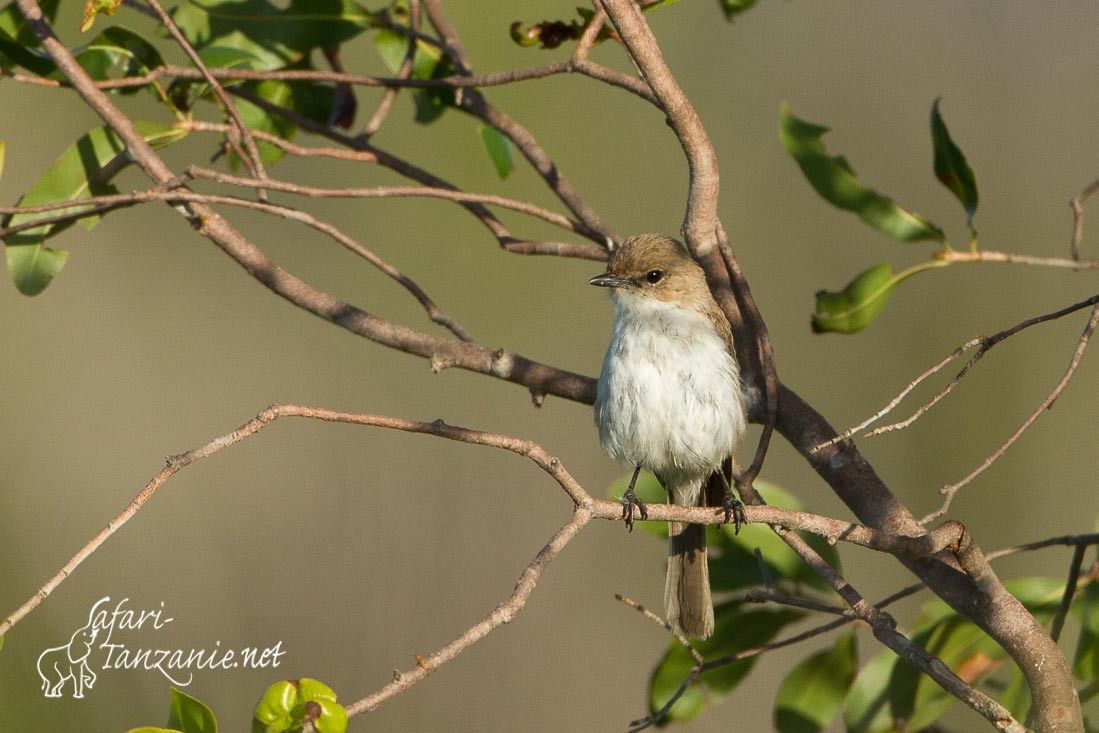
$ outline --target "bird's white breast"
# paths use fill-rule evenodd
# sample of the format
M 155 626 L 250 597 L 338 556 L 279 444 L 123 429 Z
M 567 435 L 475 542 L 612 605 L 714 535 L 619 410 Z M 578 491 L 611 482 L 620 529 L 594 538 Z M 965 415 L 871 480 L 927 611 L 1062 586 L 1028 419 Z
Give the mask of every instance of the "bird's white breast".
M 744 430 L 745 415 L 737 365 L 711 321 L 702 313 L 642 295 L 616 291 L 612 295 L 617 317 L 598 385 L 596 419 L 603 451 L 618 461 L 652 471 L 670 484 L 697 483 L 718 468 Z

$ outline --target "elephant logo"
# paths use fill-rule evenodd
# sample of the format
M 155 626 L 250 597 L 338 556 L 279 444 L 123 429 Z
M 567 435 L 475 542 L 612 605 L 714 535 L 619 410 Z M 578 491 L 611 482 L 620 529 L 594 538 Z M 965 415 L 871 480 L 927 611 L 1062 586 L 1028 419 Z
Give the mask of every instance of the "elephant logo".
M 63 689 L 68 681 L 72 682 L 72 697 L 79 699 L 84 697 L 84 691 L 94 685 L 97 677 L 87 662 L 99 630 L 93 623 L 93 614 L 90 612 L 88 623 L 76 630 L 67 644 L 47 649 L 40 654 L 37 663 L 37 668 L 42 681 L 42 691 L 46 697 L 55 698 L 61 697 Z

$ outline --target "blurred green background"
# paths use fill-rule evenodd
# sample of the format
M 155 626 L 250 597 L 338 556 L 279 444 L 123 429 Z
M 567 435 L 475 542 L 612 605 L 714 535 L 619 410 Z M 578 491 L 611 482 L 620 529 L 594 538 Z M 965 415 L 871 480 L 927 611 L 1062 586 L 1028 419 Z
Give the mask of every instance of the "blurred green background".
M 896 244 L 823 203 L 777 141 L 778 106 L 829 127 L 828 150 L 846 155 L 864 181 L 942 225 L 957 246 L 966 242 L 964 214 L 932 174 L 927 115 L 934 97 L 976 173 L 982 201 L 976 222 L 984 248 L 1065 256 L 1072 222 L 1067 199 L 1095 178 L 1099 5 L 1081 2 L 764 2 L 729 25 L 713 0 L 686 0 L 649 16 L 671 65 L 712 135 L 722 167 L 721 215 L 772 333 L 781 376 L 839 427 L 861 420 L 958 344 L 1095 293 L 1093 274 L 996 265 L 954 267 L 921 276 L 900 289 L 879 321 L 854 337 L 812 336 L 808 322 L 816 289 L 840 289 L 855 273 L 886 259 L 898 269 L 928 257 L 931 244 Z M 0 730 L 113 731 L 166 721 L 169 681 L 153 670 L 104 670 L 85 700 L 42 698 L 34 662 L 44 648 L 64 643 L 103 596 L 173 617 L 166 629 L 127 637 L 132 644 L 174 649 L 268 646 L 281 641 L 285 656 L 277 671 L 199 671 L 187 691 L 213 706 L 225 731 L 246 729 L 253 703 L 274 678 L 323 678 L 347 703 L 373 691 L 478 620 L 509 595 L 518 574 L 571 511 L 567 497 L 533 465 L 509 454 L 421 436 L 290 420 L 181 473 L 8 637 L 0 656 Z M 455 369 L 433 376 L 426 362 L 359 339 L 276 298 L 161 204 L 112 213 L 91 233 L 75 227 L 54 243 L 74 251 L 65 270 L 43 295 L 30 299 L 0 283 L 0 492 L 0 612 L 14 610 L 132 498 L 164 460 L 234 428 L 272 402 L 284 401 L 451 423 L 540 441 L 597 495 L 623 472 L 599 451 L 589 408 L 552 398 L 536 411 L 524 389 Z M 612 598 L 617 591 L 659 609 L 665 548 L 651 537 L 598 521 L 586 529 L 549 568 L 522 614 L 424 682 L 352 724 L 351 730 L 616 730 L 645 713 L 648 676 L 666 642 L 660 630 Z M 612 319 L 604 294 L 585 284 L 599 264 L 504 254 L 468 213 L 443 201 L 308 202 L 309 210 L 345 229 L 412 277 L 482 342 L 590 375 L 598 372 Z M 577 76 L 488 89 L 488 98 L 529 128 L 591 203 L 619 233 L 679 230 L 687 179 L 683 157 L 660 115 L 632 96 Z M 903 433 L 859 442 L 882 476 L 918 516 L 938 506 L 937 488 L 964 475 L 1005 439 L 1059 379 L 1086 317 L 1080 314 L 1017 337 L 992 351 L 949 400 Z M 952 512 L 986 549 L 1091 529 L 1096 521 L 1094 404 L 1099 377 L 1091 354 L 1066 393 L 1005 458 L 959 495 Z M 307 229 L 233 210 L 228 215 L 274 259 L 316 286 L 399 323 L 434 329 L 405 292 L 345 251 Z M 501 183 L 480 145 L 477 122 L 452 111 L 430 127 L 415 126 L 408 94 L 373 141 L 468 189 L 554 203 L 527 165 Z M 0 199 L 10 204 L 76 137 L 101 123 L 68 91 L 40 89 L 0 78 L 0 138 L 8 143 Z M 569 54 L 517 48 L 508 38 L 508 24 L 570 17 L 576 3 L 452 1 L 445 7 L 478 72 L 540 64 Z M 733 697 L 691 728 L 767 731 L 777 680 L 818 644 L 767 655 Z M 841 517 L 850 515 L 787 445 L 775 440 L 763 476 L 797 494 L 810 510 Z M 368 165 L 287 160 L 272 175 L 322 185 L 369 185 L 398 180 Z M 842 547 L 849 579 L 870 599 L 911 582 L 892 560 Z M 1003 576 L 1063 575 L 1070 553 L 1053 550 L 1000 562 Z M 215 138 L 196 134 L 165 152 L 175 170 L 214 151 Z M 366 35 L 343 52 L 349 71 L 384 73 Z M 76 44 L 81 3 L 65 2 L 59 23 L 64 39 Z M 553 231 L 504 214 L 518 236 L 557 237 Z M 595 60 L 628 69 L 621 47 L 597 47 Z M 151 22 L 124 9 L 111 21 L 149 32 Z M 983 723 L 964 710 L 953 718 L 956 730 L 978 729 Z M 363 124 L 379 92 L 358 91 Z M 148 185 L 131 170 L 117 181 L 123 191 Z M 902 625 L 912 619 L 919 600 L 897 608 Z M 1096 237 L 1085 236 L 1085 257 L 1097 254 Z M 915 394 L 913 408 L 938 388 Z M 878 649 L 866 633 L 864 654 Z

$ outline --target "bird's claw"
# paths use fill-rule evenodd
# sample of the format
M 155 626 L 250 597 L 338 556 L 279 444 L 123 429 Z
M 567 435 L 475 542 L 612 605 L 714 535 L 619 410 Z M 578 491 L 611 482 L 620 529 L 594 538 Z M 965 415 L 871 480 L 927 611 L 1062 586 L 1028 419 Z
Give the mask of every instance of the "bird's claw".
M 731 520 L 734 525 L 734 533 L 739 535 L 739 530 L 742 525 L 747 524 L 747 519 L 743 503 L 737 498 L 731 490 L 726 490 L 723 503 L 724 521 L 727 525 Z
M 622 515 L 628 532 L 632 532 L 634 524 L 633 514 L 635 505 L 636 506 L 642 520 L 648 519 L 647 507 L 636 495 L 631 486 L 623 495 L 620 500 L 622 507 Z

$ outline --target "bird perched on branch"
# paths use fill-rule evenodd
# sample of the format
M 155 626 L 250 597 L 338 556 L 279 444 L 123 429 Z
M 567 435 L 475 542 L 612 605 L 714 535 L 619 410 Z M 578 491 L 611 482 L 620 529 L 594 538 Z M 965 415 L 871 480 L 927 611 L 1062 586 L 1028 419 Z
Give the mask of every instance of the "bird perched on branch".
M 635 506 L 644 520 L 647 511 L 633 491 L 640 469 L 652 471 L 666 489 L 671 503 L 688 506 L 706 505 L 702 484 L 730 457 L 746 426 L 745 399 L 734 352 L 731 328 L 707 286 L 703 270 L 678 241 L 662 235 L 644 234 L 629 238 L 613 252 L 606 272 L 591 279 L 589 284 L 609 288 L 616 318 L 598 384 L 595 417 L 602 449 L 610 457 L 635 469 L 623 501 L 623 515 L 631 529 Z M 666 619 L 688 636 L 705 639 L 713 632 L 714 616 L 707 568 L 705 525 L 669 523 L 669 555 L 665 595 Z M 726 519 L 733 510 L 743 512 L 726 481 Z

